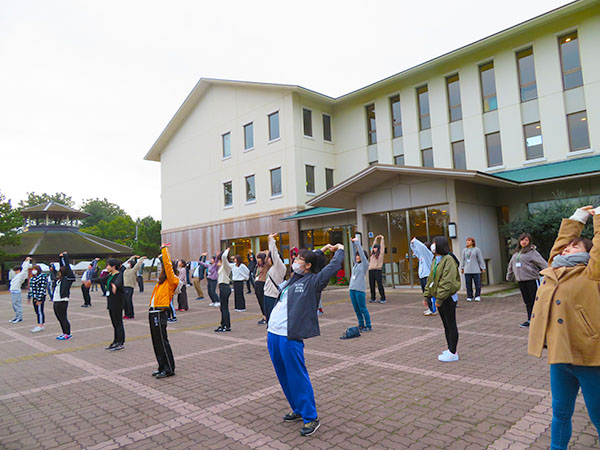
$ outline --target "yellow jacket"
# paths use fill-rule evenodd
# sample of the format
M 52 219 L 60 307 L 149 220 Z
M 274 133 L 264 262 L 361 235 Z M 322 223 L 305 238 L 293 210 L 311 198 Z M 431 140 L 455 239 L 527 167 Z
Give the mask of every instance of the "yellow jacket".
M 528 354 L 541 357 L 544 344 L 548 347 L 548 364 L 564 363 L 585 366 L 600 366 L 600 216 L 596 215 L 593 219 L 594 225 L 594 237 L 588 266 L 581 264 L 574 267 L 546 268 L 541 273 L 545 278 L 537 293 L 529 333 Z M 558 236 L 551 251 L 549 261 L 551 265 L 555 256 L 560 255 L 565 247 L 575 238 L 579 237 L 585 225 L 575 220 L 563 219 Z
M 150 306 L 154 306 L 156 308 L 164 308 L 169 306 L 174 293 L 179 283 L 179 278 L 175 275 L 167 247 L 163 247 L 161 251 L 162 255 L 162 264 L 167 276 L 167 278 L 162 284 L 158 283 L 155 286 L 150 301 Z

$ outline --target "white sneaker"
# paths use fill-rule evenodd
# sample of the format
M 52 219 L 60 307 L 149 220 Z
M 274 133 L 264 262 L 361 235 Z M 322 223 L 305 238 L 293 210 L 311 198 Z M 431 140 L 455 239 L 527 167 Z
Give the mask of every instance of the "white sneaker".
M 475 302 L 480 302 L 481 300 L 481 299 L 479 296 L 474 298 Z
M 220 307 L 220 302 L 217 302 L 215 303 L 214 304 L 215 307 Z
M 474 299 L 470 298 L 466 298 L 467 303 L 468 302 L 470 302 Z
M 440 353 L 440 355 L 444 355 L 450 353 L 449 349 L 448 349 L 444 350 L 444 351 Z
M 44 327 L 41 327 L 38 326 L 34 327 L 31 331 L 32 333 L 36 333 L 44 330 Z
M 459 357 L 457 353 L 452 353 L 448 350 L 447 353 L 443 353 L 438 356 L 438 360 L 441 362 L 451 362 L 458 361 Z
M 212 302 L 207 305 L 209 306 L 214 306 L 214 302 Z
M 428 309 L 426 310 L 422 313 L 426 316 L 436 315 L 436 312 L 432 312 L 432 311 Z

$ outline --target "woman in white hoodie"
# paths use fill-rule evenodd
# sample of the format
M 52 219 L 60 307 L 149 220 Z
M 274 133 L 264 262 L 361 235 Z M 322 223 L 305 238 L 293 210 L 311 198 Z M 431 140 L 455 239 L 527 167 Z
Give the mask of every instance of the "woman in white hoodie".
M 235 255 L 235 264 L 232 265 L 232 277 L 234 289 L 234 296 L 235 312 L 242 312 L 246 311 L 244 292 L 244 284 L 249 278 L 250 272 L 247 266 L 243 262 L 241 255 Z

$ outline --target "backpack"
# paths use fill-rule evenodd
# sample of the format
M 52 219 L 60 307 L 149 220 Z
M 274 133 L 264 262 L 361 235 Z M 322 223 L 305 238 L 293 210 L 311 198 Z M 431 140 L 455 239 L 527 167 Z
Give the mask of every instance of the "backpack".
M 340 338 L 341 339 L 349 339 L 359 337 L 361 336 L 361 334 L 358 327 L 354 326 L 355 327 L 348 327 Z

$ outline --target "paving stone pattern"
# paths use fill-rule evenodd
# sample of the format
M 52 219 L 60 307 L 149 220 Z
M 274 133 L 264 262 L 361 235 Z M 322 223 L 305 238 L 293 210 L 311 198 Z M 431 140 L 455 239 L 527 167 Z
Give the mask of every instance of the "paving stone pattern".
M 35 318 L 32 306 L 25 304 L 25 321 L 16 325 L 7 323 L 13 317 L 9 294 L 0 294 L 0 449 L 208 448 L 213 449 L 361 449 L 548 449 L 551 415 L 549 372 L 547 362 L 526 355 L 527 331 L 518 327 L 525 314 L 521 297 L 485 297 L 481 303 L 466 303 L 461 296 L 458 309 L 460 362 L 444 364 L 437 361 L 437 355 L 446 348 L 441 320 L 436 316 L 425 318 L 419 293 L 388 293 L 388 304 L 369 304 L 374 330 L 350 341 L 338 339 L 346 327 L 357 324 L 346 290 L 334 289 L 324 291 L 325 314 L 320 318 L 322 336 L 305 341 L 306 362 L 313 382 L 322 426 L 312 438 L 299 436 L 300 424 L 283 424 L 282 417 L 289 408 L 275 376 L 266 347 L 266 327 L 257 325 L 258 311 L 255 295 L 246 295 L 248 312 L 232 312 L 232 333 L 213 333 L 220 319 L 218 308 L 209 307 L 207 300 L 195 301 L 190 294 L 190 311 L 178 313 L 179 323 L 169 324 L 168 331 L 176 361 L 176 376 L 158 381 L 150 376 L 156 365 L 149 334 L 147 311 L 151 285 L 147 285 L 146 293 L 135 293 L 136 320 L 126 321 L 126 349 L 117 353 L 104 350 L 113 333 L 104 298 L 97 292 L 92 292 L 92 308 L 83 308 L 80 290 L 73 288 L 69 311 L 73 340 L 56 341 L 60 328 L 48 301 L 46 331 L 32 335 Z M 599 448 L 598 438 L 580 394 L 574 417 L 571 450 Z

